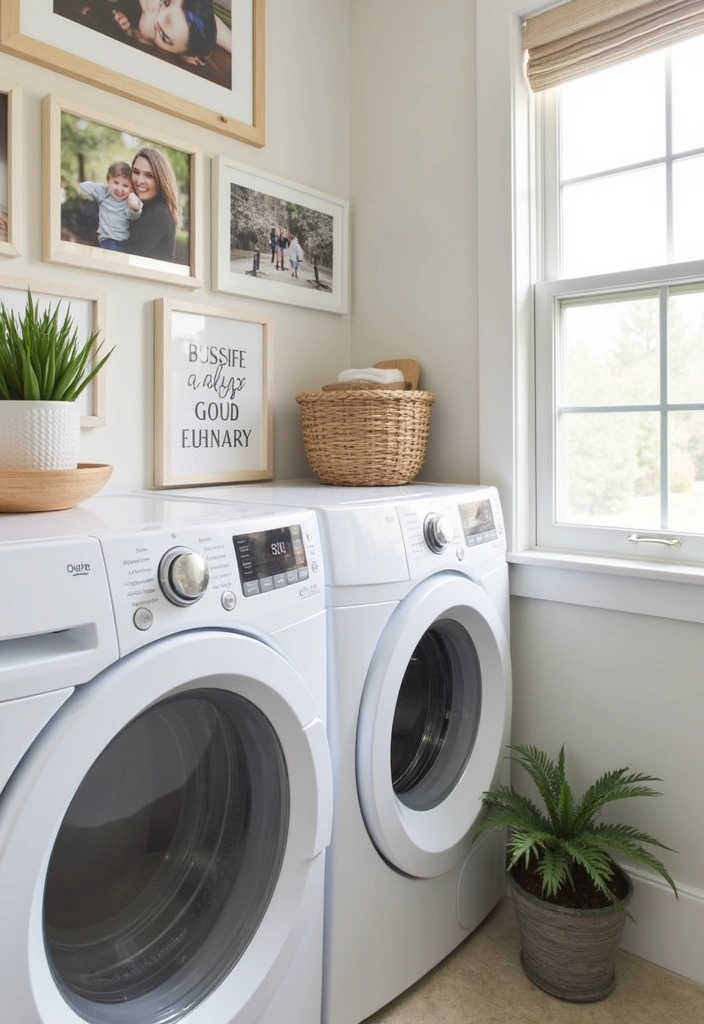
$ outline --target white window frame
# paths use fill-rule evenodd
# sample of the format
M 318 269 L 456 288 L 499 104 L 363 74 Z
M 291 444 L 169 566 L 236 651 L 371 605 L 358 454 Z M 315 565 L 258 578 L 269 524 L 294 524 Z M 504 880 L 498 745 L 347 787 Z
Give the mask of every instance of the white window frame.
M 556 495 L 559 449 L 556 406 L 559 352 L 560 304 L 566 300 L 632 294 L 667 286 L 700 283 L 704 280 L 704 260 L 570 279 L 559 276 L 558 201 L 545 204 L 543 247 L 546 279 L 535 284 L 536 418 L 535 468 L 536 480 L 536 544 L 539 549 L 574 551 L 605 555 L 618 558 L 646 557 L 659 563 L 704 564 L 704 536 L 688 534 L 675 530 L 623 528 L 560 523 Z M 541 193 L 557 198 L 559 183 L 557 128 L 558 103 L 555 91 L 536 97 L 535 114 L 544 130 L 540 152 Z M 665 337 L 661 336 L 662 356 L 666 353 Z M 671 167 L 672 155 L 668 149 L 667 164 Z M 659 398 L 657 411 L 663 413 Z
M 535 476 L 533 313 L 532 286 L 537 259 L 534 166 L 535 141 L 531 134 L 531 107 L 535 101 L 522 74 L 521 20 L 551 3 L 514 0 L 476 0 L 477 171 L 480 475 L 483 482 L 497 484 L 503 502 L 509 548 L 512 594 L 704 623 L 704 567 L 656 559 L 581 555 L 536 549 Z

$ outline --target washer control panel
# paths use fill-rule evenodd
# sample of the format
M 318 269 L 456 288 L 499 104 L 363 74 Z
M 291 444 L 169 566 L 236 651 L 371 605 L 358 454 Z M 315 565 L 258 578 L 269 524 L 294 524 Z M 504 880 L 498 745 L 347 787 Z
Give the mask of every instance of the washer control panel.
M 220 516 L 201 523 L 187 522 L 144 526 L 141 530 L 112 531 L 99 537 L 110 586 L 121 654 L 167 634 L 193 628 L 227 626 L 270 632 L 301 619 L 301 604 L 306 603 L 306 615 L 324 608 L 324 576 L 317 519 L 313 511 L 270 510 L 271 514 L 252 521 L 229 518 L 226 506 L 217 509 Z
M 246 534 L 240 534 L 233 538 L 242 589 L 245 598 L 285 587 L 292 586 L 309 579 L 310 573 L 304 540 L 300 523 Z

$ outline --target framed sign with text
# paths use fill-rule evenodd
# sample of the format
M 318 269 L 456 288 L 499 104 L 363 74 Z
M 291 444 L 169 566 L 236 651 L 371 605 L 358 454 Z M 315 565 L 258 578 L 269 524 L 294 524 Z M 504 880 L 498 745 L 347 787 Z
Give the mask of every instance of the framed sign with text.
M 270 365 L 268 319 L 248 313 L 242 314 L 220 308 L 160 299 L 155 303 L 155 486 L 167 486 L 226 483 L 271 479 L 273 461 L 272 418 L 269 400 Z

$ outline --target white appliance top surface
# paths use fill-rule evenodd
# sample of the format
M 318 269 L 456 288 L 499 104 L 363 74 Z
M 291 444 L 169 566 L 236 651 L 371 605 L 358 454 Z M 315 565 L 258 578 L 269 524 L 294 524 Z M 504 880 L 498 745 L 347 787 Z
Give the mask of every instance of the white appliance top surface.
M 109 531 L 140 531 L 164 526 L 218 521 L 255 520 L 288 513 L 299 515 L 303 509 L 248 500 L 245 494 L 236 502 L 220 505 L 196 500 L 188 501 L 170 499 L 157 491 L 152 494 L 123 494 L 99 495 L 72 509 L 53 512 L 0 515 L 0 544 L 52 540 L 76 536 L 96 536 Z
M 237 484 L 181 489 L 168 492 L 183 498 L 230 501 L 252 500 L 321 509 L 346 506 L 353 507 L 421 500 L 433 501 L 440 498 L 468 497 L 487 490 L 486 486 L 466 484 L 449 484 L 418 482 L 401 486 L 375 487 L 346 487 L 325 485 L 316 480 L 302 479 L 291 479 L 252 484 Z

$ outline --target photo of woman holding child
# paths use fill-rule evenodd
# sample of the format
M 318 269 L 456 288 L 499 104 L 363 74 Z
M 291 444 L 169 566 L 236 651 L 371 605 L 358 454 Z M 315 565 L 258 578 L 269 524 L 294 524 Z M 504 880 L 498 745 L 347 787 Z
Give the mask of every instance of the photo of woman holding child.
M 115 255 L 115 261 L 130 265 L 130 255 L 188 268 L 191 261 L 191 154 L 110 127 L 66 111 L 61 111 L 61 241 L 71 243 L 71 247 L 95 247 Z

